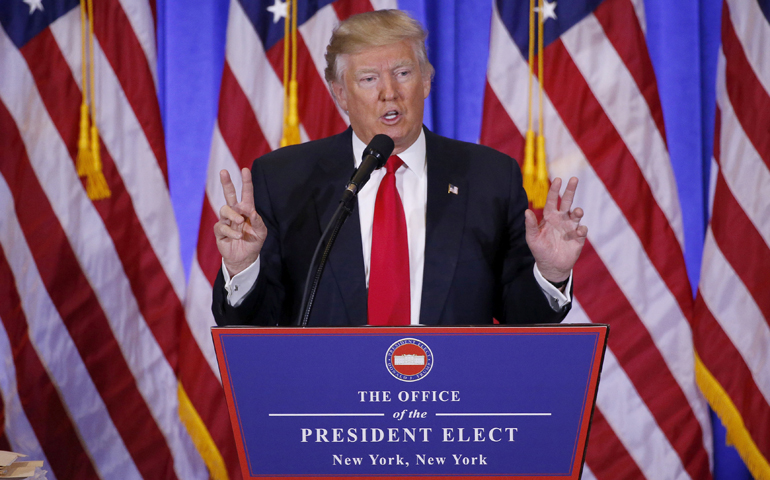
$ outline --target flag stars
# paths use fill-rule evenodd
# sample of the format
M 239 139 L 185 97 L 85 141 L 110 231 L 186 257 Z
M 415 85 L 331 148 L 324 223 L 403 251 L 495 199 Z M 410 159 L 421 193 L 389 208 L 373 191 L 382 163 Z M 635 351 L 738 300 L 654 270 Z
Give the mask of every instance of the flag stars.
M 546 0 L 543 3 L 543 23 L 549 19 L 557 20 L 557 16 L 555 10 L 557 5 L 557 1 L 550 2 Z M 539 8 L 536 7 L 534 11 L 539 12 Z
M 44 9 L 42 4 L 42 0 L 22 0 L 25 4 L 29 5 L 30 9 L 29 11 L 29 15 L 32 15 L 36 10 L 40 10 L 42 12 Z
M 273 23 L 277 23 L 281 18 L 287 18 L 287 4 L 280 0 L 273 0 L 276 2 L 272 6 L 268 6 L 267 9 L 269 12 L 273 14 Z M 29 1 L 35 1 L 31 0 Z

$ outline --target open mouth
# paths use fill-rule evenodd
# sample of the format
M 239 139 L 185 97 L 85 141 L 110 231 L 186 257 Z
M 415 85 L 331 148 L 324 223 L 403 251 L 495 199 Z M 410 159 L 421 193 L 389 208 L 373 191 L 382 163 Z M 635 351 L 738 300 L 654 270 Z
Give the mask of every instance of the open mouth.
M 383 116 L 383 118 L 387 121 L 391 121 L 395 119 L 399 116 L 399 112 L 394 110 L 393 110 L 386 112 Z

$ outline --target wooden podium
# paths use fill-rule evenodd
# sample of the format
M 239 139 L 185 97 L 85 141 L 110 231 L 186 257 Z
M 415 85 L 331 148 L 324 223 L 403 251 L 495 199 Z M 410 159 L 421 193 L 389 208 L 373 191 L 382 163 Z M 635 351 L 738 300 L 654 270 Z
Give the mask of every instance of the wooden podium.
M 455 327 L 418 327 L 288 328 L 223 327 L 211 329 L 244 478 L 320 478 L 341 477 L 569 479 L 580 479 L 609 326 L 579 325 Z

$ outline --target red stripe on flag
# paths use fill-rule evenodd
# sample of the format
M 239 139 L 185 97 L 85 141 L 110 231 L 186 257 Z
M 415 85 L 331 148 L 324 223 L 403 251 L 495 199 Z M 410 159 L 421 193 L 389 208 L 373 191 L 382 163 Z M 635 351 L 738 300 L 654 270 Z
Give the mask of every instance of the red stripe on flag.
M 574 271 L 577 278 L 591 279 L 589 283 L 576 282 L 574 289 L 575 297 L 579 299 L 587 315 L 595 322 L 608 323 L 616 334 L 609 337 L 608 344 L 620 364 L 634 385 L 640 397 L 648 407 L 663 433 L 679 456 L 683 465 L 692 478 L 703 479 L 711 478 L 707 453 L 703 446 L 703 431 L 690 406 L 687 399 L 652 339 L 649 332 L 617 285 L 590 242 L 586 242 Z
M 637 479 L 644 479 L 645 476 L 606 420 L 599 408 L 595 408 L 592 419 L 590 434 L 586 456 L 586 463 L 597 480 L 613 480 L 622 479 L 626 480 Z
M 716 207 L 714 214 L 711 219 L 711 227 L 715 240 L 721 251 L 749 292 L 761 311 L 765 321 L 770 327 L 770 294 L 768 294 L 768 276 L 770 272 L 770 249 L 752 222 L 738 203 L 726 183 L 721 171 L 718 172 L 714 203 Z
M 666 139 L 663 114 L 653 67 L 646 46 L 646 39 L 633 5 L 630 0 L 603 1 L 594 11 L 594 15 L 601 25 L 607 38 L 612 44 L 628 70 L 645 100 L 650 111 L 650 115 L 657 126 L 664 143 Z
M 106 0 L 94 3 L 94 32 L 112 68 L 116 75 L 128 102 L 133 110 L 168 185 L 168 177 L 164 136 L 156 90 L 148 60 L 118 0 Z
M 722 20 L 722 47 L 726 61 L 725 68 L 725 76 L 726 90 L 734 111 L 745 133 L 764 162 L 767 168 L 770 168 L 770 97 L 761 84 L 748 60 L 731 22 L 728 4 L 724 1 Z
M 0 246 L 0 299 L 0 320 L 4 326 L 12 350 L 19 398 L 27 418 L 54 473 L 57 478 L 98 479 L 98 475 L 59 396 L 58 391 L 30 340 L 28 323 L 24 313 L 11 269 L 2 246 Z M 3 405 L 0 401 L 0 427 L 4 425 L 2 414 Z M 2 105 L 0 116 L 7 114 Z M 4 447 L 0 441 L 0 449 Z M 5 392 L 10 395 L 15 392 Z
M 220 91 L 218 121 L 220 132 L 233 157 L 240 168 L 250 168 L 253 161 L 258 157 L 267 153 L 271 150 L 269 144 L 265 138 L 249 101 L 230 68 L 229 63 L 225 61 Z M 230 174 L 238 174 L 236 171 Z
M 302 37 L 298 36 L 297 52 L 298 62 L 297 80 L 301 89 L 298 98 L 298 107 L 300 120 L 309 138 L 313 140 L 327 137 L 344 131 L 347 127 L 328 92 L 327 84 L 320 76 Z M 281 38 L 266 54 L 278 77 L 283 79 L 283 54 L 284 42 Z
M 639 238 L 649 258 L 681 306 L 684 313 L 688 318 L 691 313 L 692 298 L 681 248 L 674 233 L 633 156 L 575 65 L 560 39 L 548 46 L 545 58 L 545 88 L 555 108 L 578 145 Z
M 8 183 L 17 206 L 22 204 L 25 211 L 17 213 L 21 227 L 48 293 L 79 352 L 92 380 L 139 471 L 147 478 L 175 478 L 171 453 L 139 390 L 92 287 L 83 273 L 78 260 L 34 172 L 13 119 L 4 105 L 0 104 L 0 144 L 6 146 L 6 153 L 17 161 L 0 163 L 0 173 L 7 179 L 14 179 Z M 49 31 L 32 38 L 29 43 L 52 41 Z M 26 200 L 34 197 L 33 203 Z
M 214 225 L 218 220 L 218 215 L 213 210 L 210 205 L 209 199 L 205 197 L 203 203 L 198 239 L 196 255 L 201 269 L 209 283 L 213 285 L 219 270 L 222 266 L 221 255 L 218 249 L 213 232 Z M 219 201 L 224 205 L 224 198 Z
M 481 132 L 480 143 L 496 149 L 516 159 L 521 166 L 523 161 L 525 142 L 524 138 L 509 116 L 487 80 L 485 88 L 483 109 L 484 115 Z
M 336 0 L 332 5 L 336 13 L 338 18 L 342 21 L 355 14 L 368 12 L 374 10 L 370 1 L 371 0 Z
M 741 353 L 726 334 L 704 302 L 699 290 L 695 304 L 695 314 L 698 319 L 694 332 L 698 355 L 708 370 L 725 390 L 738 411 L 750 435 L 765 458 L 770 458 L 770 438 L 767 434 L 767 429 L 770 424 L 770 407 L 754 381 L 753 374 L 744 361 Z M 758 344 L 756 348 L 766 348 Z

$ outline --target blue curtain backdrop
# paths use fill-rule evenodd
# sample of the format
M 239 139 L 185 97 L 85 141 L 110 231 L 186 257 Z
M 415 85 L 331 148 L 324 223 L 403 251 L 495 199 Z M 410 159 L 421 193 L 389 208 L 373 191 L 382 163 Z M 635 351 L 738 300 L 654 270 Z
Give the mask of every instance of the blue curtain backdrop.
M 721 0 L 645 0 L 648 46 L 657 77 L 671 159 L 677 181 L 685 229 L 685 258 L 693 290 L 697 288 L 704 235 L 708 212 L 707 203 L 709 170 L 713 141 L 716 60 L 720 37 Z M 187 274 L 195 251 L 212 133 L 217 111 L 218 95 L 223 63 L 229 0 L 158 0 L 158 30 L 160 98 L 165 130 L 171 193 L 181 238 L 181 249 Z M 426 124 L 438 134 L 474 142 L 479 138 L 487 58 L 492 0 L 400 0 L 399 7 L 409 11 L 428 28 L 429 57 L 436 68 L 436 76 L 426 113 Z M 724 430 L 715 416 L 715 478 L 719 480 L 751 478 L 734 449 L 726 446 Z

